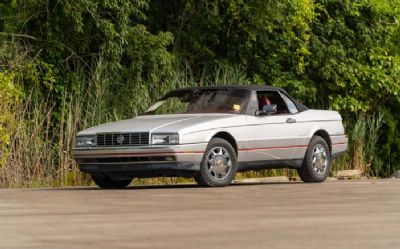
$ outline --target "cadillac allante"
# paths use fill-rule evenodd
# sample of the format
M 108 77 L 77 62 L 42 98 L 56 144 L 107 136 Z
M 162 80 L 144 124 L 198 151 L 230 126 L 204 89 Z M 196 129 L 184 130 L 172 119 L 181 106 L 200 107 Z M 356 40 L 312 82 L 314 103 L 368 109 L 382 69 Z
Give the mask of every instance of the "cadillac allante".
M 90 174 L 96 184 L 102 188 L 123 188 L 129 185 L 134 178 L 169 176 L 193 177 L 199 185 L 217 187 L 229 185 L 235 177 L 236 172 L 284 167 L 296 169 L 303 182 L 323 182 L 329 174 L 331 161 L 347 149 L 348 138 L 345 134 L 340 114 L 335 111 L 310 109 L 289 96 L 285 90 L 270 86 L 214 86 L 183 88 L 170 92 L 153 105 L 142 115 L 131 119 L 108 123 L 86 129 L 77 134 L 73 152 L 73 156 L 82 171 Z

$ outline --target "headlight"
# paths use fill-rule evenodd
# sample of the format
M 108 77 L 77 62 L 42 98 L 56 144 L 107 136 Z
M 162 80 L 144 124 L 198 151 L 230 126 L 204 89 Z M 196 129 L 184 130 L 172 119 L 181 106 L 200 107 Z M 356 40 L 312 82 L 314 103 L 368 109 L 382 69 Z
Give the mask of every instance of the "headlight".
M 152 144 L 178 144 L 179 142 L 179 138 L 178 134 L 153 134 L 152 137 Z
M 77 136 L 75 142 L 76 147 L 91 147 L 96 145 L 96 136 Z

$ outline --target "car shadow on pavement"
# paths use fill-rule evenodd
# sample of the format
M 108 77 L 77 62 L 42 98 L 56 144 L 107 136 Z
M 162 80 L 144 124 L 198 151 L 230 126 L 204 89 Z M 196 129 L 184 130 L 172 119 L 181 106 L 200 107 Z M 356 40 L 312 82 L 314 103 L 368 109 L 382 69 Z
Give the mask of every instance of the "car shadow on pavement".
M 121 191 L 121 190 L 125 191 L 132 190 L 159 189 L 180 189 L 185 188 L 183 189 L 193 188 L 202 189 L 200 188 L 209 189 L 213 189 L 211 188 L 203 187 L 199 186 L 195 183 L 187 183 L 183 184 L 179 184 L 157 185 L 138 185 L 130 186 L 124 189 L 106 189 L 109 190 L 117 190 Z M 292 185 L 303 184 L 303 182 L 295 181 L 289 182 L 268 182 L 246 183 L 234 183 L 223 188 L 234 188 L 239 186 L 243 186 L 243 187 L 247 186 L 264 185 Z M 75 191 L 94 190 L 98 190 L 100 191 L 105 190 L 95 186 L 84 186 L 80 187 L 65 187 L 46 189 L 42 189 L 40 190 L 63 191 Z M 219 187 L 214 189 L 220 189 Z

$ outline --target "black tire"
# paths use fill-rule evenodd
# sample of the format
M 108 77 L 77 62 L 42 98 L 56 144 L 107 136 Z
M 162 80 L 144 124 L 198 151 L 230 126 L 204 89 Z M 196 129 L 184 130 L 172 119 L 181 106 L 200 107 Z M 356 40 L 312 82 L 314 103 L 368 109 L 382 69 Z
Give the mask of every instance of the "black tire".
M 326 179 L 328 175 L 330 170 L 331 158 L 331 153 L 328 145 L 326 141 L 322 137 L 318 136 L 314 136 L 310 142 L 303 162 L 302 167 L 297 170 L 300 177 L 303 182 L 309 183 L 322 182 Z M 317 160 L 313 163 L 314 158 Z
M 113 179 L 106 175 L 92 174 L 92 179 L 95 183 L 95 184 L 101 188 L 106 189 L 121 189 L 125 188 L 131 183 L 132 179 L 127 179 L 121 180 Z
M 221 187 L 225 186 L 230 185 L 235 176 L 237 169 L 237 156 L 235 151 L 232 145 L 227 141 L 223 139 L 219 138 L 213 138 L 209 143 L 203 157 L 200 167 L 200 171 L 195 177 L 196 182 L 201 186 L 206 187 Z M 209 156 L 211 157 L 212 163 L 209 163 Z M 222 153 L 220 154 L 213 154 L 219 151 Z

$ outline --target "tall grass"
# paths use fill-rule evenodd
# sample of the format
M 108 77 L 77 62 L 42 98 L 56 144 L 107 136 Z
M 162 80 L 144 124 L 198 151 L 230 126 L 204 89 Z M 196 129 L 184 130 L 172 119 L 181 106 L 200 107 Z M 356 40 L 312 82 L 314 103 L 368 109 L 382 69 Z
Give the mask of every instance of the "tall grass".
M 379 137 L 379 133 L 384 121 L 383 122 L 384 115 L 381 111 L 376 115 L 369 116 L 363 115 L 357 116 L 356 121 L 353 126 L 348 129 L 350 133 L 349 140 L 349 147 L 346 155 L 338 159 L 334 164 L 334 170 L 343 169 L 354 169 L 359 170 L 366 176 L 378 176 L 379 169 L 383 166 L 383 161 L 379 153 L 378 141 Z
M 146 82 L 134 82 L 128 86 L 121 86 L 121 96 L 116 96 L 115 91 L 111 91 L 110 87 L 115 87 L 105 75 L 107 71 L 100 58 L 89 80 L 83 69 L 79 72 L 82 88 L 72 92 L 64 92 L 61 102 L 60 115 L 55 115 L 55 103 L 45 100 L 39 95 L 33 91 L 28 94 L 15 113 L 15 118 L 17 126 L 9 145 L 9 155 L 4 166 L 0 168 L 0 187 L 44 187 L 74 185 L 86 185 L 90 183 L 90 177 L 79 172 L 78 167 L 71 155 L 74 139 L 78 131 L 101 123 L 134 117 L 148 108 L 153 101 L 169 91 L 186 86 L 205 85 L 248 84 L 244 71 L 237 67 L 221 66 L 213 70 L 204 71 L 202 80 L 195 80 L 189 66 L 185 62 L 177 65 L 170 78 L 159 86 L 157 92 L 153 91 Z M 151 180 L 141 180 L 140 183 L 174 183 L 182 180 L 175 178 L 165 179 L 159 178 Z

